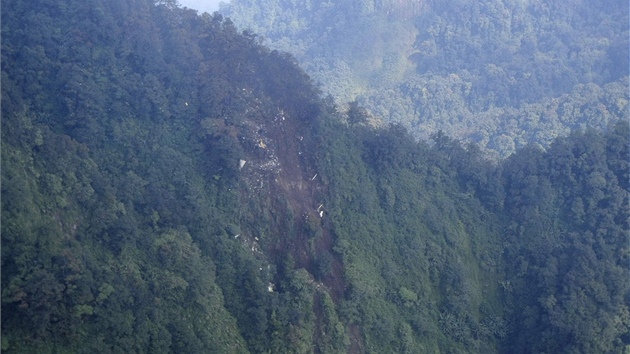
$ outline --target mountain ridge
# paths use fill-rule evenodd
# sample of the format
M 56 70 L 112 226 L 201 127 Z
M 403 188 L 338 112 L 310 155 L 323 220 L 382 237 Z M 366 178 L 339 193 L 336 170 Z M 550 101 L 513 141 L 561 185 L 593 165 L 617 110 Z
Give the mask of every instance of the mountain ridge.
M 446 1 L 311 1 L 305 6 L 279 1 L 235 1 L 220 10 L 242 29 L 248 29 L 264 37 L 266 45 L 292 53 L 308 73 L 341 105 L 356 100 L 387 124 L 400 122 L 418 138 L 426 140 L 440 129 L 455 138 L 476 143 L 494 159 L 501 160 L 528 144 L 537 143 L 545 147 L 557 136 L 566 136 L 571 130 L 587 126 L 605 129 L 607 122 L 622 119 L 629 113 L 627 103 L 618 112 L 616 101 L 627 102 L 628 58 L 628 3 L 616 0 L 605 7 L 586 1 L 540 3 L 535 1 L 490 0 L 474 3 Z M 578 114 L 562 109 L 549 112 L 547 107 L 554 105 L 559 98 L 570 108 L 584 104 L 605 107 L 602 111 L 589 111 Z M 408 6 L 403 16 L 395 16 L 393 8 Z M 531 119 L 539 122 L 538 134 L 531 134 Z
M 578 131 L 554 142 L 546 152 L 531 145 L 501 163 L 488 161 L 478 146 L 463 144 L 441 132 L 432 136 L 432 143 L 418 141 L 399 125 L 372 129 L 366 111 L 355 104 L 348 113 L 322 95 L 289 55 L 265 48 L 254 34 L 239 32 L 229 19 L 182 9 L 173 1 L 79 0 L 6 0 L 2 12 L 2 352 L 101 352 L 202 353 L 481 352 L 619 352 L 629 345 L 627 249 L 628 231 L 628 122 L 620 121 L 604 131 Z

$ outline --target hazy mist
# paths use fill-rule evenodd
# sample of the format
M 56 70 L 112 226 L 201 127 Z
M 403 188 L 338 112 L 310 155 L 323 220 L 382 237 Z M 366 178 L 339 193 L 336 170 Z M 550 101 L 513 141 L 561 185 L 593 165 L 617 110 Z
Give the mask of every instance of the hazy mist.
M 220 2 L 228 2 L 230 1 L 212 0 L 180 0 L 179 3 L 184 6 L 197 10 L 200 12 L 207 12 L 211 13 L 218 10 Z

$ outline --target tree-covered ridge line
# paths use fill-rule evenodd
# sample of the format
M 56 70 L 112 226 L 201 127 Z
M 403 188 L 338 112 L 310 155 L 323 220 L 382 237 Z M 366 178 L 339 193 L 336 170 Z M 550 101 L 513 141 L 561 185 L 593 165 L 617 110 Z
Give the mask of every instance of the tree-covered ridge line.
M 259 352 L 272 348 L 267 338 L 277 336 L 275 346 L 300 346 L 299 341 L 289 342 L 285 336 L 301 336 L 313 329 L 312 322 L 288 316 L 309 300 L 289 291 L 297 287 L 312 295 L 313 290 L 305 279 L 293 276 L 293 266 L 282 271 L 282 281 L 274 281 L 275 267 L 265 273 L 258 270 L 269 265 L 245 246 L 265 232 L 264 221 L 237 240 L 235 230 L 250 220 L 239 200 L 247 195 L 239 177 L 239 161 L 254 153 L 260 132 L 250 129 L 262 117 L 270 120 L 281 111 L 292 116 L 308 113 L 308 105 L 296 100 L 300 95 L 316 97 L 301 71 L 287 57 L 257 45 L 254 39 L 237 33 L 229 21 L 178 9 L 172 2 L 157 6 L 150 2 L 107 1 L 31 3 L 16 1 L 5 4 L 5 12 L 16 16 L 3 18 L 3 63 L 13 63 L 3 66 L 3 181 L 3 263 L 3 348 L 19 352 L 47 351 L 152 352 Z M 334 326 L 334 315 L 319 324 Z M 276 68 L 273 76 L 264 76 L 271 66 Z M 273 281 L 278 292 L 268 293 Z
M 604 3 L 588 1 L 535 1 L 489 0 L 478 2 L 438 1 L 312 1 L 300 2 L 235 0 L 221 10 L 243 29 L 249 29 L 265 38 L 266 45 L 293 53 L 309 74 L 341 103 L 358 100 L 385 123 L 401 123 L 422 140 L 441 129 L 452 137 L 476 143 L 495 158 L 504 158 L 526 144 L 536 143 L 546 146 L 555 136 L 565 136 L 578 123 L 603 130 L 608 123 L 628 116 L 628 16 L 628 2 L 620 0 Z M 576 112 L 561 110 L 541 115 L 536 112 L 554 105 L 559 98 L 572 106 L 586 101 L 603 108 L 599 111 Z M 537 113 L 540 125 L 538 134 L 533 133 L 527 119 Z M 402 17 L 396 9 L 404 8 Z M 510 123 L 516 115 L 518 124 Z
M 628 169 L 627 121 L 611 124 L 603 131 L 578 130 L 544 150 L 530 145 L 499 164 L 490 163 L 476 144 L 463 145 L 442 132 L 432 135 L 433 143 L 419 142 L 398 125 L 376 129 L 367 126 L 368 113 L 354 102 L 346 113 L 319 92 L 290 56 L 264 47 L 254 35 L 239 32 L 229 20 L 179 8 L 174 1 L 106 0 L 5 0 L 2 15 L 2 351 L 9 353 L 103 352 L 330 353 L 439 352 L 443 353 L 620 352 L 630 345 L 628 309 Z M 585 100 L 579 109 L 595 109 Z

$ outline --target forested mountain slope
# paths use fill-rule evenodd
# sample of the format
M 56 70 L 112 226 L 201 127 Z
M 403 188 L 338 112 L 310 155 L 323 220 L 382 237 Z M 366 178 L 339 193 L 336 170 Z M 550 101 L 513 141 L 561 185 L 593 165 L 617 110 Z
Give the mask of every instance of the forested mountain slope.
M 343 114 L 330 98 L 325 100 L 289 55 L 265 49 L 254 36 L 239 33 L 229 20 L 179 8 L 174 1 L 128 0 L 2 0 L 2 351 L 9 353 L 341 353 L 438 352 L 442 353 L 621 352 L 629 346 L 628 206 L 628 122 L 620 121 L 597 130 L 578 131 L 553 143 L 546 151 L 530 146 L 497 165 L 488 162 L 477 145 L 463 145 L 440 132 L 432 136 L 433 143 L 418 142 L 399 125 L 376 129 L 367 126 L 368 112 L 354 104 Z
M 265 38 L 266 45 L 293 53 L 309 74 L 342 104 L 357 99 L 377 117 L 387 123 L 395 122 L 403 124 L 417 137 L 425 139 L 440 129 L 454 137 L 474 142 L 496 158 L 505 157 L 529 143 L 538 143 L 546 147 L 557 136 L 566 136 L 571 129 L 589 127 L 602 129 L 611 121 L 628 116 L 628 67 L 629 10 L 627 0 L 589 1 L 486 0 L 473 2 L 444 0 L 414 1 L 369 0 L 349 1 L 327 1 L 233 0 L 220 11 L 234 20 L 239 28 L 249 29 Z

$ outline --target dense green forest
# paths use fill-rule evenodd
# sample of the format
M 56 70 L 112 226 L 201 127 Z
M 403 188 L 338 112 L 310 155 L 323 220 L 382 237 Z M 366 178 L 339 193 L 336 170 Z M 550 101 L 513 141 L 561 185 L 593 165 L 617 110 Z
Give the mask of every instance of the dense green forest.
M 419 142 L 403 125 L 371 126 L 375 114 L 354 101 L 346 109 L 321 92 L 290 55 L 263 47 L 263 40 L 249 32 L 241 33 L 229 19 L 181 8 L 172 0 L 2 0 L 2 227 L 2 353 L 627 353 L 630 348 L 630 225 L 630 160 L 628 119 L 616 119 L 628 106 L 617 100 L 619 111 L 591 129 L 578 129 L 546 146 L 528 145 L 502 161 L 492 161 L 478 144 L 461 142 L 444 129 Z M 546 107 L 536 97 L 531 109 L 545 111 L 579 98 L 579 111 L 600 110 L 599 102 L 614 98 L 621 82 L 603 81 L 568 87 L 569 91 Z M 519 110 L 509 113 L 520 122 Z
M 239 28 L 249 29 L 265 38 L 265 45 L 292 53 L 309 74 L 342 104 L 356 99 L 372 113 L 376 124 L 400 123 L 422 140 L 440 130 L 452 137 L 477 143 L 481 149 L 495 158 L 504 158 L 528 144 L 537 143 L 546 147 L 555 137 L 568 135 L 571 130 L 588 127 L 604 129 L 609 122 L 628 116 L 628 93 L 629 3 L 624 0 L 601 1 L 583 0 L 494 0 L 472 1 L 436 0 L 376 0 L 332 1 L 234 0 L 222 8 L 221 13 L 231 18 Z

